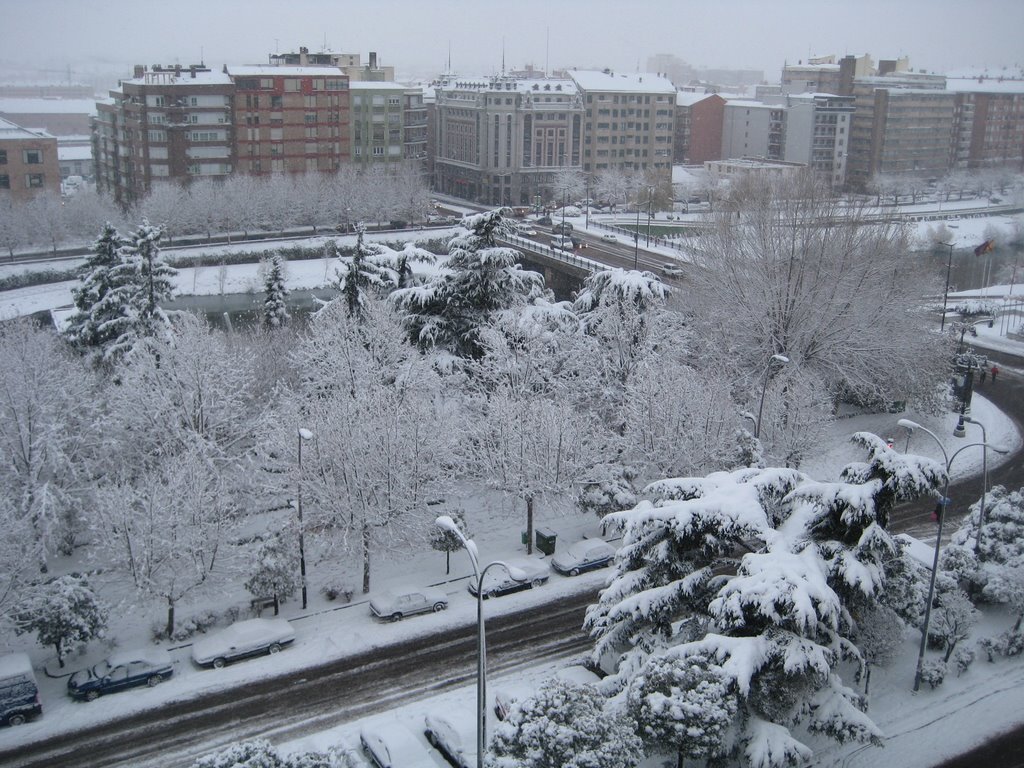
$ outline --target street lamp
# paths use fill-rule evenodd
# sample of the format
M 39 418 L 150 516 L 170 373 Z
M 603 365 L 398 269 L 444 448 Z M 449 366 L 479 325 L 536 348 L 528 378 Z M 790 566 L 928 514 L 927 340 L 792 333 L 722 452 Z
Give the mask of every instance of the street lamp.
M 782 364 L 786 364 L 790 362 L 789 358 L 781 354 L 774 354 L 769 358 L 764 375 L 764 379 L 757 418 L 755 424 L 755 430 L 754 437 L 759 438 L 764 403 L 769 374 L 772 363 L 777 362 Z
M 498 566 L 504 567 L 514 581 L 528 581 L 528 575 L 519 568 L 500 561 L 491 562 L 481 570 L 479 566 L 478 550 L 474 541 L 467 539 L 461 530 L 451 517 L 445 515 L 437 517 L 435 522 L 438 527 L 455 535 L 469 555 L 477 584 L 478 621 L 477 646 L 478 653 L 477 668 L 477 768 L 483 768 L 486 737 L 486 659 L 485 628 L 483 612 L 483 583 L 487 572 L 491 567 Z
M 639 238 L 640 207 L 638 198 L 636 204 L 637 211 L 636 212 L 636 222 L 634 234 L 635 249 L 634 254 L 634 270 L 638 270 L 638 260 Z
M 949 479 L 951 464 L 958 454 L 969 448 L 981 445 L 984 455 L 985 449 L 991 449 L 1001 453 L 1007 452 L 983 442 L 963 446 L 949 457 L 942 442 L 934 432 L 909 419 L 899 419 L 897 424 L 911 431 L 919 429 L 932 437 L 942 452 L 945 462 L 945 475 L 943 489 L 938 507 L 938 526 L 924 619 L 913 688 L 914 693 L 919 691 L 923 668 L 923 663 L 927 642 L 939 557 L 944 519 L 948 497 Z
M 949 285 L 950 279 L 951 265 L 954 243 L 948 243 L 942 242 L 941 245 L 949 248 L 946 279 L 945 283 L 943 307 L 940 325 L 940 333 L 944 331 L 944 326 L 948 297 Z
M 980 545 L 983 528 L 987 490 L 987 451 L 983 451 L 983 484 L 975 546 L 975 554 L 980 557 Z M 977 420 L 969 416 L 962 414 L 960 418 L 962 422 L 974 424 L 980 427 L 982 431 L 982 443 L 987 446 L 987 437 L 985 428 L 983 424 Z M 993 450 L 1001 454 L 1005 454 L 1009 451 L 989 446 Z
M 307 609 L 307 590 L 306 567 L 304 548 L 304 530 L 302 506 L 302 445 L 303 441 L 312 439 L 314 435 L 309 429 L 299 427 L 297 431 L 298 441 L 298 470 L 299 476 L 297 482 L 297 511 L 299 528 L 298 535 L 300 562 L 300 573 L 302 600 L 302 608 Z
M 646 238 L 646 245 L 650 247 L 650 236 L 652 213 L 653 191 L 653 187 L 648 186 L 649 195 L 648 206 L 648 218 Z

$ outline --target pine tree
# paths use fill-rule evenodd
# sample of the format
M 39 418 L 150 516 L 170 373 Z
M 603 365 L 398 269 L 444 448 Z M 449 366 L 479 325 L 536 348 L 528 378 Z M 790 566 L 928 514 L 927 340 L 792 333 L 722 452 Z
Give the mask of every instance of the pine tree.
M 358 231 L 355 250 L 351 256 L 338 256 L 343 268 L 337 271 L 336 286 L 340 292 L 350 317 L 361 317 L 366 303 L 368 292 L 372 289 L 382 291 L 392 285 L 393 281 L 387 269 L 378 262 L 378 257 L 382 255 L 383 248 L 375 244 L 364 243 L 364 231 L 361 227 Z
M 64 332 L 69 341 L 77 346 L 85 348 L 101 348 L 114 339 L 108 326 L 103 333 L 100 329 L 112 317 L 103 315 L 114 307 L 103 300 L 116 286 L 114 269 L 123 261 L 121 250 L 125 244 L 124 239 L 108 221 L 104 226 L 99 237 L 94 243 L 92 253 L 83 267 L 83 276 L 80 285 L 72 289 L 73 300 L 77 311 L 71 318 Z
M 498 245 L 498 238 L 511 231 L 511 225 L 499 209 L 466 217 L 462 223 L 471 231 L 455 237 L 449 242 L 449 256 L 445 264 L 448 271 L 424 285 L 395 291 L 391 297 L 406 313 L 411 339 L 422 348 L 435 348 L 465 359 L 479 359 L 484 352 L 480 339 L 480 332 L 497 313 L 523 304 L 543 289 L 543 277 L 538 273 L 522 270 L 517 263 L 519 252 Z
M 431 530 L 430 544 L 434 550 L 444 552 L 446 556 L 446 574 L 450 574 L 450 553 L 459 551 L 463 545 L 461 539 L 449 530 L 434 526 Z M 461 508 L 451 511 L 450 516 L 468 540 L 473 536 L 469 531 L 465 518 L 465 512 Z
M 279 603 L 284 598 L 291 597 L 300 586 L 299 575 L 299 554 L 297 548 L 297 540 L 283 535 L 279 532 L 272 535 L 261 544 L 251 567 L 251 574 L 244 587 L 255 597 L 260 598 L 270 596 L 274 598 L 275 616 L 279 611 Z
M 11 612 L 16 632 L 20 634 L 35 632 L 40 644 L 54 646 L 60 667 L 64 667 L 64 657 L 67 651 L 74 646 L 102 637 L 107 621 L 107 608 L 99 599 L 84 578 L 74 575 L 65 575 L 37 587 L 28 592 Z
M 269 263 L 264 282 L 264 288 L 265 292 L 263 326 L 270 331 L 282 327 L 289 318 L 285 299 L 289 292 L 285 284 L 283 263 L 279 254 L 274 254 Z

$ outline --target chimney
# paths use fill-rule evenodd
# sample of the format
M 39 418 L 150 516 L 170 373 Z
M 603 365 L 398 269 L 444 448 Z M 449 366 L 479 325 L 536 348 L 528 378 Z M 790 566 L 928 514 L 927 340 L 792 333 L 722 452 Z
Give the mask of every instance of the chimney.
M 134 78 L 139 79 L 143 77 L 145 72 L 145 65 L 134 65 Z
M 369 62 L 368 67 L 372 70 L 377 68 L 377 56 L 376 52 L 371 51 L 369 54 Z

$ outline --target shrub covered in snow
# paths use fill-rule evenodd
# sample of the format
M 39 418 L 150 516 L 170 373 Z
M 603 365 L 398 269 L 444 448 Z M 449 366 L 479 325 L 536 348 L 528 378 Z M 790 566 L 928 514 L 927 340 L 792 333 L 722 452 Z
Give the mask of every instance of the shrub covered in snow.
M 937 659 L 928 659 L 922 663 L 921 678 L 922 682 L 926 683 L 933 689 L 941 685 L 944 681 L 947 671 L 947 666 L 944 661 Z
M 107 623 L 108 609 L 98 598 L 85 578 L 75 575 L 65 575 L 27 591 L 13 608 L 11 617 L 17 634 L 35 633 L 40 644 L 54 647 L 60 668 L 64 666 L 64 658 L 67 652 L 75 646 L 103 636 Z

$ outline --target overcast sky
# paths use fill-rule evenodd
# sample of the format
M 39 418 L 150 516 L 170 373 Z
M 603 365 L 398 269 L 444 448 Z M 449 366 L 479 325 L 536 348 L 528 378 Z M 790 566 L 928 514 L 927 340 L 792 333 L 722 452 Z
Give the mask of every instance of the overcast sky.
M 308 49 L 362 53 L 377 51 L 380 62 L 396 66 L 399 76 L 429 76 L 445 69 L 450 50 L 452 69 L 463 74 L 488 74 L 501 71 L 503 47 L 507 66 L 610 68 L 627 71 L 645 70 L 649 55 L 668 52 L 697 67 L 764 70 L 767 80 L 777 82 L 782 64 L 821 54 L 870 53 L 875 60 L 908 55 L 912 68 L 942 72 L 965 67 L 1024 66 L 1024 0 L 503 0 L 90 0 L 0 0 L 0 81 L 27 60 L 60 72 L 78 65 L 83 72 L 112 69 L 129 78 L 131 63 L 190 64 L 203 58 L 208 65 L 265 63 L 269 53 Z

